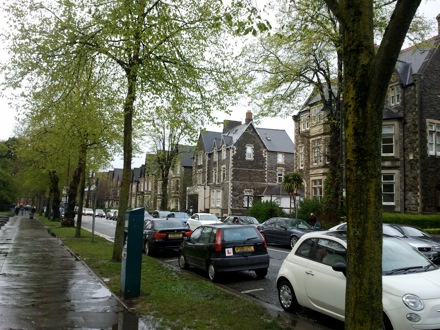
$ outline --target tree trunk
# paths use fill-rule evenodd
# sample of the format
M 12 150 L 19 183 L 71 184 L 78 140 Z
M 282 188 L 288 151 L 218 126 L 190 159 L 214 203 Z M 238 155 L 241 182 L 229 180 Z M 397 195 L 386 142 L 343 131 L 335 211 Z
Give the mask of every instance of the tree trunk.
M 123 148 L 124 152 L 123 161 L 123 173 L 120 192 L 119 201 L 118 217 L 117 219 L 112 260 L 115 262 L 120 262 L 122 258 L 122 253 L 124 237 L 125 213 L 128 207 L 129 192 L 131 172 L 132 150 L 132 141 L 134 102 L 135 102 L 136 94 L 137 72 L 136 65 L 133 65 L 127 73 L 127 77 L 128 89 L 124 105 L 124 143 Z
M 67 227 L 73 227 L 75 224 L 74 220 L 75 216 L 75 209 L 78 190 L 78 186 L 79 186 L 82 173 L 85 171 L 86 163 L 86 150 L 84 146 L 81 151 L 77 166 L 75 170 L 71 181 L 69 185 L 68 198 L 68 205 L 67 209 L 65 213 L 65 217 L 62 221 L 62 226 Z
M 344 81 L 344 118 L 347 220 L 348 224 L 347 236 L 348 240 L 346 310 L 345 329 L 383 329 L 381 257 L 382 253 L 381 186 L 381 133 L 384 102 L 389 81 L 405 37 L 420 0 L 404 0 L 398 1 L 385 33 L 377 54 L 375 52 L 373 29 L 373 0 L 344 0 L 340 2 L 325 0 L 338 18 L 342 28 L 343 40 Z
M 86 167 L 84 162 L 84 167 L 82 172 L 81 174 L 79 196 L 79 201 L 77 219 L 75 234 L 75 238 L 80 238 L 81 236 L 82 217 L 84 202 L 85 188 L 86 182 L 85 184 L 86 171 Z
M 52 221 L 60 221 L 60 207 L 61 201 L 59 185 L 59 178 L 56 172 L 57 171 L 50 171 L 49 173 L 51 185 L 52 197 Z

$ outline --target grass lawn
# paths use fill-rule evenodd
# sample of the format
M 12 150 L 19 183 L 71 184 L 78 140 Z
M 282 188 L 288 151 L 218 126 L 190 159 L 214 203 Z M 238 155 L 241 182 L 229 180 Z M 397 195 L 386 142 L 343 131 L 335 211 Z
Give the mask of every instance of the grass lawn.
M 148 317 L 149 321 L 155 323 L 155 329 L 290 329 L 294 328 L 285 317 L 280 317 L 277 312 L 267 310 L 259 303 L 228 291 L 217 286 L 209 281 L 167 265 L 156 259 L 143 255 L 142 260 L 141 289 L 141 297 L 124 302 L 139 316 Z M 75 228 L 67 228 L 61 227 L 59 222 L 52 222 L 45 218 L 41 220 L 51 232 L 62 240 L 64 244 L 92 269 L 98 276 L 102 278 L 113 293 L 120 296 L 120 281 L 121 263 L 111 262 L 113 247 L 112 243 L 96 235 L 92 243 L 90 232 L 83 230 L 80 238 L 74 238 Z

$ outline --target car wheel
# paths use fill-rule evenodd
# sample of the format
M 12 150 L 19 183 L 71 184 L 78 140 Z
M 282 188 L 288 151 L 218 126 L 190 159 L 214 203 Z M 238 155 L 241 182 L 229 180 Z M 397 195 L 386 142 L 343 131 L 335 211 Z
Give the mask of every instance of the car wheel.
M 214 282 L 216 281 L 218 277 L 215 267 L 211 262 L 208 267 L 208 276 L 210 280 L 210 281 Z
M 145 241 L 144 248 L 145 254 L 148 256 L 152 256 L 153 254 L 153 252 L 148 241 Z
M 189 267 L 188 263 L 187 263 L 184 255 L 182 254 L 184 253 L 180 253 L 178 260 L 179 267 L 182 269 L 188 269 Z
M 290 239 L 290 245 L 292 249 L 294 246 L 298 241 L 298 237 L 296 236 L 292 236 Z
M 297 301 L 294 291 L 289 281 L 287 280 L 281 280 L 278 286 L 278 295 L 279 301 L 284 310 L 288 311 L 289 312 L 295 312 L 299 310 L 300 306 Z
M 384 327 L 382 327 L 386 330 L 393 330 L 393 327 L 389 319 L 385 313 L 383 315 L 383 319 Z
M 262 268 L 264 269 L 259 269 L 255 270 L 255 271 L 257 278 L 263 278 L 267 275 L 268 271 L 268 269 L 266 268 Z

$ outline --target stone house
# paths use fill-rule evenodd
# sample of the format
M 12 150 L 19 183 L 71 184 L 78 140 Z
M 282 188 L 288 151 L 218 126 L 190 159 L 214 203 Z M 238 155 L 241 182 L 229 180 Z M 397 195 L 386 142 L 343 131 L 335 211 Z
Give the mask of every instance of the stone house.
M 440 211 L 440 48 L 440 14 L 437 18 L 439 25 L 439 34 L 420 45 L 403 49 L 397 61 L 394 72 L 390 80 L 387 99 L 384 105 L 381 148 L 382 158 L 382 200 L 383 210 L 389 212 L 414 212 L 428 213 Z M 303 173 L 305 178 L 305 198 L 322 197 L 326 173 L 328 169 L 328 159 L 326 151 L 329 139 L 329 125 L 325 111 L 319 98 L 314 96 L 309 98 L 302 110 L 294 116 L 296 149 L 295 171 Z
M 255 126 L 251 112 L 247 111 L 245 123 L 238 121 L 225 121 L 222 132 L 205 131 L 200 134 L 194 155 L 192 173 L 192 185 L 187 190 L 187 207 L 193 212 L 210 212 L 220 217 L 226 214 L 244 214 L 252 205 L 253 201 L 260 200 L 265 197 L 277 201 L 283 206 L 283 201 L 287 200 L 287 209 L 289 205 L 289 195 L 282 190 L 281 184 L 285 173 L 294 171 L 294 144 L 285 130 L 259 128 Z

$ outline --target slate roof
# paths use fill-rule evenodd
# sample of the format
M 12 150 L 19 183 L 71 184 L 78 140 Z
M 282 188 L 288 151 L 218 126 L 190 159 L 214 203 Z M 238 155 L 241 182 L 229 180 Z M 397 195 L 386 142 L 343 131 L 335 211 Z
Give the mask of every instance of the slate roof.
M 252 121 L 251 123 L 237 125 L 228 131 L 223 133 L 208 131 L 201 133 L 201 138 L 205 149 L 204 151 L 208 153 L 213 151 L 215 148 L 220 149 L 222 144 L 221 141 L 228 147 L 232 147 L 250 125 L 254 125 Z M 293 153 L 294 149 L 294 144 L 285 130 L 277 129 L 260 128 L 256 127 L 256 131 L 265 145 L 268 151 L 279 152 L 288 152 Z
M 423 44 L 412 46 L 408 48 L 402 50 L 399 55 L 398 59 L 396 63 L 396 70 L 400 78 L 402 83 L 406 86 L 413 83 L 412 75 L 420 72 L 423 67 L 424 62 L 428 60 L 430 56 L 431 51 L 434 50 L 433 44 L 435 43 L 435 38 L 431 38 Z

